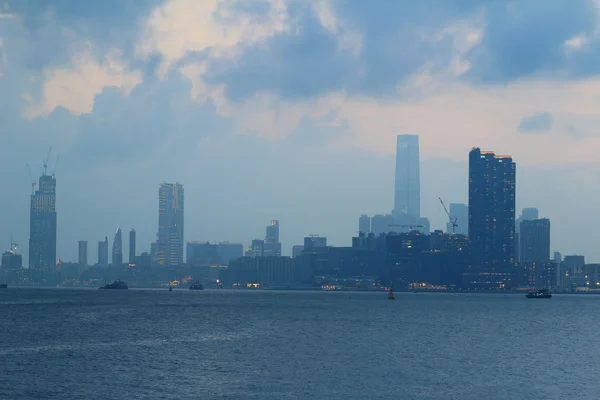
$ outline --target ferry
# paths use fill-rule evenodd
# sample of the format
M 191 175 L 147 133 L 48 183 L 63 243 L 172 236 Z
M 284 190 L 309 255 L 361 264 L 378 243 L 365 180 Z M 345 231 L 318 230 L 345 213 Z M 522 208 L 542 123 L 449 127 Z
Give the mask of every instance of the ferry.
M 548 289 L 540 289 L 536 291 L 531 291 L 526 294 L 526 298 L 537 298 L 548 299 L 552 298 L 552 296 Z
M 124 290 L 128 289 L 128 287 L 126 283 L 120 280 L 116 280 L 112 282 L 114 283 L 106 284 L 106 285 L 99 288 L 99 290 L 107 290 L 111 289 L 118 290 Z
M 195 281 L 197 282 L 193 284 L 188 288 L 191 290 L 204 290 L 204 288 L 202 284 L 198 281 Z

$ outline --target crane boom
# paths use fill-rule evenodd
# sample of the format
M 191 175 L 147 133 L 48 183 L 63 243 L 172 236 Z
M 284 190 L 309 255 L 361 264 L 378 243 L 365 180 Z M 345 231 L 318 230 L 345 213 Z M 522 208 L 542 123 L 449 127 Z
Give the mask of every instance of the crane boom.
M 45 176 L 47 172 L 48 163 L 50 156 L 52 148 L 50 145 L 50 147 L 47 156 L 43 163 L 44 173 Z
M 33 178 L 30 167 L 28 164 L 26 164 L 27 168 L 30 178 L 30 182 L 32 186 L 32 195 L 35 194 L 35 189 L 36 183 L 34 179 Z
M 443 208 L 449 219 L 449 221 L 452 226 L 452 234 L 455 234 L 455 229 L 458 225 L 457 222 L 457 218 L 452 219 L 452 217 L 444 203 L 440 196 L 439 198 L 441 205 L 442 203 Z

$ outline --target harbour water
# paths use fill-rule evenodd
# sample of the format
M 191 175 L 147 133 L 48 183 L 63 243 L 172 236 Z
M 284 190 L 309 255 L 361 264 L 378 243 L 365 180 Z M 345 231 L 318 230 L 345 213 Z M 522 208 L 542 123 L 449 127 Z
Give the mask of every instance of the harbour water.
M 0 291 L 0 399 L 125 399 L 148 398 L 173 399 L 487 399 L 595 399 L 599 398 L 600 348 L 598 344 L 600 296 L 556 295 L 550 300 L 526 300 L 523 295 L 396 293 L 396 301 L 388 301 L 386 293 L 246 291 L 133 290 L 121 291 L 11 288 Z

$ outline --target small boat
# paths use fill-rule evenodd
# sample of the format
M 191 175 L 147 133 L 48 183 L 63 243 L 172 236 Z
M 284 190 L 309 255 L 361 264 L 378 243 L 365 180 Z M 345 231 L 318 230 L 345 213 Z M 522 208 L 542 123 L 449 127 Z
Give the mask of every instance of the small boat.
M 390 287 L 388 297 L 389 300 L 395 300 L 395 296 L 394 294 L 393 287 Z
M 172 286 L 169 286 L 169 291 L 173 291 L 173 290 Z
M 107 290 L 111 289 L 118 290 L 124 290 L 128 289 L 128 287 L 126 283 L 120 280 L 116 280 L 112 282 L 114 283 L 106 284 L 106 285 L 99 288 L 99 290 Z
M 5 283 L 1 284 L 0 285 L 0 289 L 5 289 L 9 286 Z
M 195 281 L 197 282 L 193 284 L 188 288 L 191 290 L 204 290 L 204 288 L 202 284 L 198 281 Z
M 540 289 L 536 291 L 530 291 L 526 294 L 526 298 L 537 298 L 548 299 L 552 298 L 552 296 L 548 289 Z

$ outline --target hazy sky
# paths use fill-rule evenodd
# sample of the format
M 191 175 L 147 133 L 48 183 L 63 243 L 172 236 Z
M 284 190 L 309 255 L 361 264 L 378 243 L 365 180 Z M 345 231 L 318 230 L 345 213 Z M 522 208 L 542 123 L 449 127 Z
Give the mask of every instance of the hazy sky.
M 438 196 L 448 203 L 467 201 L 467 156 L 473 146 L 514 156 L 518 170 L 517 207 L 539 207 L 540 215 L 552 219 L 552 250 L 587 255 L 589 261 L 600 261 L 600 201 L 600 2 L 571 0 L 505 1 L 447 0 L 429 1 L 295 0 L 96 0 L 8 0 L 0 3 L 0 159 L 2 192 L 0 199 L 0 247 L 8 247 L 10 232 L 27 255 L 30 181 L 25 164 L 30 164 L 37 178 L 50 144 L 61 159 L 57 167 L 58 255 L 64 260 L 76 260 L 77 240 L 89 240 L 90 262 L 96 262 L 97 241 L 121 228 L 137 228 L 139 251 L 148 251 L 157 230 L 158 184 L 164 180 L 185 184 L 185 240 L 249 241 L 263 235 L 269 219 L 279 219 L 285 254 L 307 234 L 324 234 L 333 245 L 349 245 L 360 214 L 390 212 L 393 205 L 395 134 L 419 134 L 421 142 L 422 213 L 431 219 L 433 228 L 442 228 L 446 221 Z

